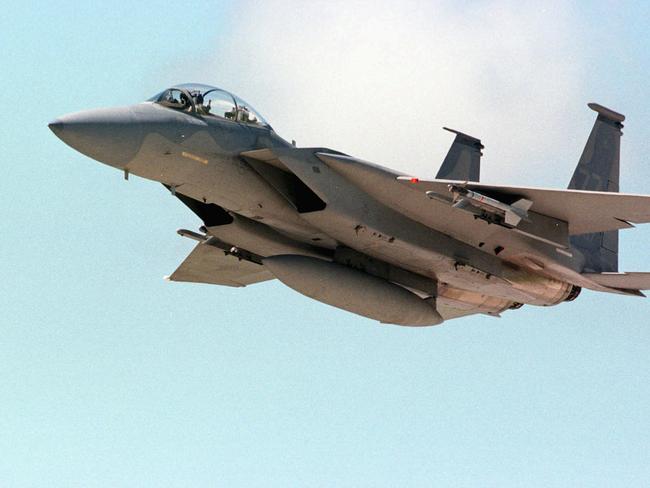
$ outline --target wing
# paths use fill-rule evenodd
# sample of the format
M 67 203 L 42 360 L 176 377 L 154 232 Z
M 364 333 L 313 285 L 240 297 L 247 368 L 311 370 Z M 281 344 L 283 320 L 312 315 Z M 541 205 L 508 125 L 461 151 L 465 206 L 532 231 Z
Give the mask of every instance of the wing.
M 633 227 L 632 223 L 650 223 L 650 196 L 594 191 L 549 189 L 508 186 L 499 186 L 479 183 L 467 182 L 465 187 L 508 204 L 524 199 L 532 201 L 531 211 L 560 221 L 567 222 L 570 235 L 574 235 Z M 407 211 L 416 218 L 421 217 L 428 221 L 432 212 L 432 204 L 426 204 L 425 192 L 429 191 L 442 195 L 448 195 L 448 185 L 457 182 L 449 180 L 438 180 L 426 181 L 406 176 L 401 176 L 392 170 L 347 156 L 318 153 L 320 159 L 380 201 Z M 453 209 L 455 217 L 459 215 L 457 210 Z
M 632 227 L 631 223 L 650 223 L 650 196 L 605 192 L 532 188 L 528 187 L 499 186 L 476 183 L 467 183 L 466 187 L 506 203 L 521 199 L 532 200 L 531 211 L 569 223 L 569 235 L 600 232 Z M 398 180 L 414 192 L 432 191 L 441 194 L 447 194 L 450 181 L 444 180 L 422 181 L 406 178 Z
M 264 281 L 275 279 L 263 266 L 249 261 L 240 260 L 236 257 L 225 254 L 223 250 L 208 244 L 199 243 L 176 270 L 169 277 L 169 281 L 204 283 L 235 287 L 240 287 Z

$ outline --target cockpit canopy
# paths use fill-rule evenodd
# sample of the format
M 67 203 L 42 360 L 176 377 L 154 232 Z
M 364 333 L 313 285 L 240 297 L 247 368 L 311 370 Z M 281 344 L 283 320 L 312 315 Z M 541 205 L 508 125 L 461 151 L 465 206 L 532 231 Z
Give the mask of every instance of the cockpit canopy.
M 257 126 L 270 128 L 269 124 L 246 102 L 233 94 L 212 86 L 200 84 L 181 84 L 167 89 L 148 100 L 170 108 L 197 114 L 202 116 L 217 117 Z

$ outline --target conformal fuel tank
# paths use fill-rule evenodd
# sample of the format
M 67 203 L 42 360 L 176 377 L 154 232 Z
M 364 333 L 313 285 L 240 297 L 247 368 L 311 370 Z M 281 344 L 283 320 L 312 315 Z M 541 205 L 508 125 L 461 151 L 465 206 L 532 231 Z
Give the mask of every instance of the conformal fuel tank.
M 311 257 L 295 255 L 279 255 L 263 259 L 263 264 L 277 279 L 298 292 L 321 302 L 385 323 L 407 326 L 427 326 L 441 324 L 444 320 L 435 309 L 435 300 L 426 301 L 402 287 L 364 272 L 339 264 Z

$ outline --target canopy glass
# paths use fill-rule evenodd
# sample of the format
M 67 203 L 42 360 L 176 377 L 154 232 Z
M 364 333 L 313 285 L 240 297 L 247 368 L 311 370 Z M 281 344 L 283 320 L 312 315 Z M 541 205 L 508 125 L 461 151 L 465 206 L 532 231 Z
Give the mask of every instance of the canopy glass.
M 249 104 L 242 99 L 230 93 L 215 87 L 202 84 L 189 83 L 174 86 L 163 91 L 148 100 L 173 109 L 186 111 L 209 117 L 218 117 L 251 125 L 266 127 L 270 127 L 263 117 Z

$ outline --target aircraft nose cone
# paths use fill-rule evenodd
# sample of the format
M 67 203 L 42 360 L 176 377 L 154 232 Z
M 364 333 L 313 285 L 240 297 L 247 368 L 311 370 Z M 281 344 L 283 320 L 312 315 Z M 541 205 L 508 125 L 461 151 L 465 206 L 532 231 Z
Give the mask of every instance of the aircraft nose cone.
M 96 160 L 115 167 L 122 168 L 132 160 L 140 148 L 143 137 L 142 127 L 133 111 L 128 107 L 97 109 L 74 113 L 65 115 L 50 122 L 48 126 L 57 137 L 76 150 Z
M 57 137 L 61 137 L 62 130 L 63 128 L 63 124 L 60 119 L 56 119 L 54 120 L 48 124 L 48 126 Z

